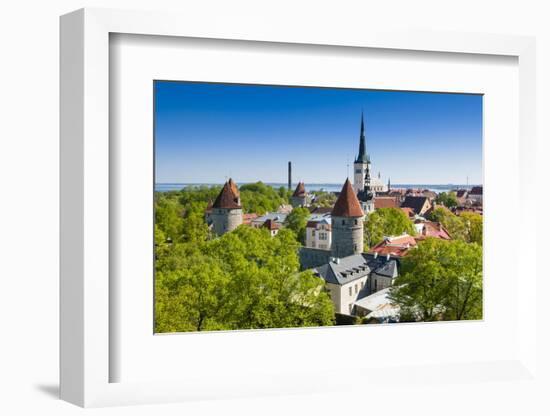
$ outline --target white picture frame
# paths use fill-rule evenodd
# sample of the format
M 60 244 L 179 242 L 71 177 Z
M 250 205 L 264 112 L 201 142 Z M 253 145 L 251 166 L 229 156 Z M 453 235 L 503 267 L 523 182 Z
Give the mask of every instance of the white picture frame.
M 257 395 L 311 393 L 328 391 L 318 374 L 305 372 L 272 374 L 261 379 L 235 381 L 235 374 L 220 373 L 215 380 L 207 373 L 175 381 L 163 380 L 132 382 L 114 382 L 110 369 L 119 358 L 111 346 L 110 310 L 116 307 L 109 293 L 114 291 L 109 278 L 113 265 L 110 255 L 111 200 L 110 173 L 116 170 L 110 155 L 109 99 L 110 95 L 109 52 L 109 34 L 121 34 L 245 41 L 394 50 L 426 51 L 448 54 L 499 55 L 517 58 L 519 70 L 519 176 L 516 191 L 520 197 L 519 209 L 527 211 L 534 194 L 535 142 L 535 43 L 533 38 L 515 36 L 459 33 L 389 32 L 361 28 L 333 31 L 313 27 L 307 31 L 292 27 L 280 28 L 277 24 L 240 22 L 239 26 L 221 19 L 211 26 L 185 15 L 98 9 L 83 9 L 61 17 L 61 352 L 61 398 L 83 407 L 162 402 L 227 397 L 251 397 Z M 522 230 L 517 247 L 515 262 L 527 264 L 517 294 L 517 317 L 522 323 L 518 328 L 517 343 L 508 359 L 465 363 L 443 362 L 435 364 L 409 362 L 404 368 L 371 368 L 366 375 L 359 370 L 351 377 L 342 370 L 332 369 L 324 374 L 332 380 L 348 377 L 345 384 L 335 383 L 337 389 L 360 382 L 364 377 L 388 381 L 400 377 L 406 383 L 431 383 L 434 379 L 478 382 L 499 378 L 521 381 L 536 378 L 536 322 L 531 315 L 535 302 L 536 281 L 539 277 L 527 243 L 536 239 L 536 223 L 534 215 L 520 215 L 518 222 Z M 240 333 L 241 343 L 248 336 Z

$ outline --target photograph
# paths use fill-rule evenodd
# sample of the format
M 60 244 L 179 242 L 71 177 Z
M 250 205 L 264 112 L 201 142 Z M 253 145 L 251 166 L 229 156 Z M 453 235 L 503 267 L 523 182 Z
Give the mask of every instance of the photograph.
M 155 80 L 153 84 L 154 164 L 154 333 L 245 330 L 476 320 L 483 320 L 483 94 L 440 92 Z

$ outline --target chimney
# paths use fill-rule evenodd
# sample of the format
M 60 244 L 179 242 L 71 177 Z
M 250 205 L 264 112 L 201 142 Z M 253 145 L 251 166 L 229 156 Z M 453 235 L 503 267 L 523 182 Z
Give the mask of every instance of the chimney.
M 291 190 L 292 186 L 292 170 L 291 161 L 289 161 L 288 164 L 288 190 Z

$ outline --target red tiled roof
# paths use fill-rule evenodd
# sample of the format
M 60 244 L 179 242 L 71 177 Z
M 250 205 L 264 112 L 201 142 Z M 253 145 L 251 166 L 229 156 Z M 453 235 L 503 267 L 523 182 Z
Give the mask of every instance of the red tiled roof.
M 360 217 L 364 216 L 364 213 L 357 198 L 348 177 L 345 183 L 336 202 L 331 214 L 332 216 L 341 217 Z
M 402 236 L 394 237 L 383 239 L 385 240 L 376 245 L 369 250 L 369 253 L 377 253 L 380 255 L 386 255 L 388 254 L 399 257 L 406 255 L 409 249 L 417 245 L 415 238 L 409 235 L 404 235 Z
M 232 209 L 237 209 L 241 208 L 238 196 L 235 195 L 228 180 L 224 185 L 221 191 L 214 202 L 213 208 Z
M 251 221 L 257 218 L 258 216 L 258 214 L 254 213 L 250 213 L 246 214 L 243 214 L 243 224 L 247 225 L 251 223 Z
M 292 196 L 297 197 L 301 197 L 305 196 L 306 192 L 304 183 L 303 182 L 299 182 Z
M 375 197 L 374 200 L 374 205 L 375 209 L 384 208 L 395 208 L 399 207 L 399 203 L 396 197 Z
M 232 179 L 233 178 L 229 178 L 228 182 L 231 188 L 231 189 L 236 197 L 238 198 L 240 197 L 240 193 L 238 188 L 236 184 Z
M 424 227 L 420 236 L 417 237 L 417 239 L 423 239 L 427 237 L 433 237 L 442 239 L 446 240 L 450 240 L 452 238 L 448 232 L 439 222 L 425 221 L 423 223 Z

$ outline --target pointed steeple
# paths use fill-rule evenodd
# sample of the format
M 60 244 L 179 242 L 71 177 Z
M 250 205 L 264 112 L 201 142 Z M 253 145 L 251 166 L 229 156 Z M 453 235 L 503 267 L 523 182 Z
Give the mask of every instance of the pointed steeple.
M 348 178 L 345 183 L 335 204 L 331 214 L 332 216 L 341 217 L 363 217 L 364 213 L 356 196 L 352 186 Z
M 239 197 L 235 194 L 232 186 L 229 181 L 224 184 L 222 189 L 215 200 L 213 204 L 213 208 L 228 209 L 241 209 L 240 201 Z
M 301 181 L 300 181 L 297 186 L 292 196 L 295 197 L 301 197 L 305 196 L 306 192 L 305 188 L 305 184 Z
M 368 155 L 366 151 L 366 142 L 364 128 L 364 120 L 363 111 L 361 114 L 360 142 L 359 145 L 359 151 L 356 161 L 355 159 L 355 163 L 369 163 L 369 159 Z
M 236 184 L 233 180 L 232 178 L 229 178 L 228 182 L 231 188 L 231 189 L 235 195 L 235 196 L 239 198 L 240 197 L 240 193 L 238 188 Z

